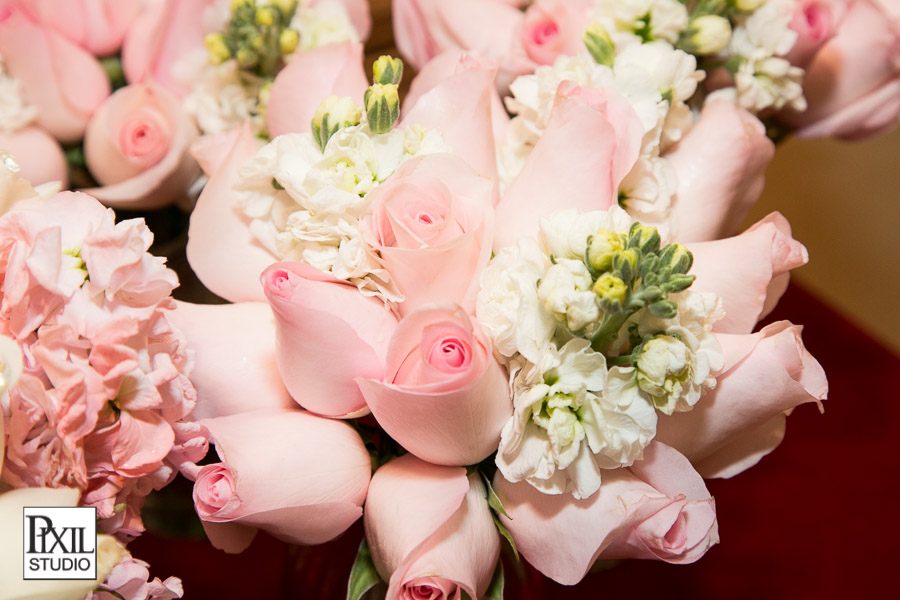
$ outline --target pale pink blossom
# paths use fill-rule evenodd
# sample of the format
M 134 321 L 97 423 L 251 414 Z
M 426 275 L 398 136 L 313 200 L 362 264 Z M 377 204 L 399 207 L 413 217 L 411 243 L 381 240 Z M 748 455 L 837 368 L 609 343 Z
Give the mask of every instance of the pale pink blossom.
M 60 144 L 47 131 L 35 126 L 28 126 L 16 131 L 6 133 L 0 128 L 0 148 L 10 153 L 15 159 L 20 168 L 19 175 L 33 184 L 37 185 L 54 181 L 59 182 L 63 188 L 68 187 L 68 177 L 66 161 Z
M 484 486 L 477 472 L 468 477 L 464 468 L 432 465 L 411 455 L 405 455 L 383 466 L 375 472 L 370 485 L 365 512 L 366 534 L 378 574 L 389 584 L 387 598 L 391 600 L 454 599 L 464 593 L 473 598 L 482 598 L 490 582 L 499 556 L 500 540 L 487 503 Z
M 144 0 L 32 0 L 31 6 L 42 22 L 51 26 L 68 39 L 96 56 L 104 56 L 113 54 L 119 50 L 126 33 L 141 11 L 145 3 Z
M 150 579 L 149 564 L 144 561 L 128 557 L 116 565 L 98 588 L 86 596 L 84 600 L 116 600 L 120 598 L 126 598 L 130 600 L 168 600 L 183 597 L 183 588 L 181 580 L 176 577 L 169 577 L 162 581 L 158 578 Z

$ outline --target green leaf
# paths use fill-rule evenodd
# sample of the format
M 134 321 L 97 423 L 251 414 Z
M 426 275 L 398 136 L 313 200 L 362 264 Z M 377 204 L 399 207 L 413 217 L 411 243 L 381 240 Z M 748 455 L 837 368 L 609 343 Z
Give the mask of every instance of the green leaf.
M 365 538 L 363 538 L 358 551 L 357 556 L 353 565 L 348 583 L 347 600 L 360 600 L 368 591 L 381 582 L 380 578 L 375 567 L 369 547 Z
M 490 480 L 482 472 L 482 477 L 486 487 L 488 504 L 495 512 L 501 514 L 506 517 L 510 518 L 498 497 L 492 487 Z
M 484 597 L 490 600 L 503 600 L 504 596 L 504 575 L 502 561 L 498 561 L 494 574 Z
M 502 536 L 507 540 L 511 547 L 517 561 L 519 560 L 519 555 L 514 541 L 510 533 L 495 514 L 493 517 L 495 525 Z

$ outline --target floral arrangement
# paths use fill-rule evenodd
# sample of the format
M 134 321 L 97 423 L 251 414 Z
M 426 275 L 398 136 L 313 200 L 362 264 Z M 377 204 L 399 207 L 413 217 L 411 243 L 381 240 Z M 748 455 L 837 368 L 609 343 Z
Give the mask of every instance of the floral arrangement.
M 185 593 L 177 576 L 161 581 L 124 546 L 143 532 L 143 500 L 181 474 L 193 483 L 192 505 L 212 546 L 230 553 L 244 552 L 260 530 L 291 544 L 316 545 L 336 539 L 362 518 L 365 534 L 348 582 L 347 598 L 502 598 L 504 551 L 564 585 L 578 584 L 597 561 L 637 558 L 691 564 L 719 542 L 716 503 L 703 480 L 733 477 L 777 448 L 794 407 L 827 398 L 826 374 L 803 345 L 800 326 L 784 321 L 761 325 L 809 254 L 776 212 L 740 232 L 741 223 L 762 192 L 766 168 L 782 135 L 864 138 L 886 131 L 900 120 L 895 9 L 883 0 L 394 0 L 395 41 L 418 73 L 405 90 L 403 61 L 383 55 L 366 69 L 362 44 L 372 28 L 367 3 L 355 0 L 162 0 L 68 3 L 3 0 L 0 4 L 0 149 L 0 200 L 0 531 L 12 531 L 23 506 L 93 506 L 99 519 L 97 580 L 85 582 L 21 582 L 15 556 L 0 563 L 18 593 L 64 598 L 177 598 Z M 150 251 L 154 237 L 143 218 L 117 218 L 111 208 L 158 209 L 174 202 L 190 213 L 185 251 L 192 276 L 228 304 L 200 304 L 172 298 L 180 276 Z

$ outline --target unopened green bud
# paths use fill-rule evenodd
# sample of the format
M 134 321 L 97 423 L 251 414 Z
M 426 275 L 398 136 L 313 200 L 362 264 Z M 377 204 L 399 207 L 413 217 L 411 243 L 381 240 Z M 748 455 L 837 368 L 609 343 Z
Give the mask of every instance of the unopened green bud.
M 311 125 L 313 137 L 323 151 L 329 139 L 340 129 L 359 124 L 363 110 L 348 97 L 329 96 L 320 103 L 315 112 Z
M 614 45 L 607 31 L 600 23 L 595 21 L 590 23 L 583 36 L 583 41 L 589 52 L 596 62 L 599 64 L 612 67 L 614 63 L 616 54 Z
M 284 29 L 279 36 L 279 46 L 280 52 L 284 55 L 290 54 L 294 52 L 299 44 L 300 38 L 299 32 L 293 29 Z
M 648 308 L 653 314 L 661 318 L 674 318 L 677 314 L 677 306 L 674 302 L 667 300 L 658 301 L 649 305 Z
M 679 45 L 684 50 L 697 55 L 712 55 L 717 53 L 727 46 L 731 38 L 731 26 L 728 20 L 721 16 L 709 14 L 698 17 L 691 21 Z
M 659 250 L 661 239 L 659 234 L 656 228 L 635 222 L 630 228 L 628 238 L 628 248 L 638 248 L 644 255 L 655 254 Z
M 729 0 L 732 5 L 738 10 L 744 12 L 748 12 L 753 11 L 761 7 L 768 0 Z
M 403 64 L 402 60 L 386 55 L 382 55 L 373 63 L 373 79 L 374 83 L 385 84 L 399 84 L 402 78 L 403 72 Z
M 260 116 L 265 118 L 267 111 L 267 107 L 270 97 L 273 80 L 265 80 L 263 84 L 259 87 L 257 110 Z
M 365 107 L 369 129 L 376 134 L 382 134 L 390 131 L 399 118 L 400 106 L 398 88 L 397 84 L 383 84 L 375 83 L 366 90 L 364 97 Z
M 604 306 L 613 305 L 621 306 L 626 300 L 629 289 L 628 285 L 619 277 L 608 272 L 602 274 L 595 282 L 592 289 Z
M 269 27 L 273 26 L 278 19 L 278 15 L 275 8 L 268 6 L 258 7 L 256 11 L 255 20 L 258 25 Z
M 624 236 L 616 232 L 603 229 L 590 238 L 586 256 L 588 263 L 595 271 L 600 272 L 606 271 L 611 267 L 613 256 L 617 253 L 624 249 Z
M 627 249 L 617 253 L 613 256 L 611 264 L 613 272 L 621 278 L 625 283 L 630 283 L 634 278 L 636 271 L 639 257 L 638 252 L 634 249 Z
M 664 248 L 660 254 L 661 265 L 669 268 L 672 273 L 678 273 L 683 274 L 690 270 L 693 262 L 693 257 L 690 251 L 686 247 L 681 244 L 670 244 Z
M 259 59 L 258 55 L 251 49 L 245 46 L 238 49 L 237 53 L 235 57 L 239 65 L 244 68 L 251 68 L 257 64 Z
M 683 291 L 691 286 L 695 279 L 695 275 L 689 275 L 676 273 L 670 276 L 665 285 L 666 290 L 670 293 L 677 293 Z
M 296 0 L 272 0 L 271 4 L 275 5 L 281 10 L 284 15 L 291 15 L 296 8 L 297 4 Z
M 231 0 L 230 6 L 232 12 L 236 12 L 238 10 L 242 7 L 247 6 L 255 6 L 255 0 Z
M 211 63 L 216 64 L 221 64 L 231 58 L 231 54 L 225 42 L 225 36 L 221 33 L 209 33 L 204 38 L 204 44 L 209 54 Z

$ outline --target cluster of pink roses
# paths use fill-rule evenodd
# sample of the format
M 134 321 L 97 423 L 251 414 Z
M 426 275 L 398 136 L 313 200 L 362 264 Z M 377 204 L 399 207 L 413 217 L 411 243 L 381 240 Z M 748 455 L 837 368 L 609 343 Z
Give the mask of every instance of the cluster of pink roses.
M 484 596 L 501 549 L 483 478 L 460 467 L 476 465 L 496 452 L 503 426 L 513 415 L 512 389 L 491 335 L 473 309 L 493 252 L 536 235 L 540 220 L 561 209 L 612 210 L 620 183 L 637 158 L 643 132 L 612 90 L 561 85 L 551 116 L 524 169 L 501 194 L 493 149 L 509 118 L 496 110 L 495 72 L 470 57 L 448 53 L 429 64 L 412 84 L 397 130 L 437 130 L 447 147 L 408 159 L 363 197 L 364 209 L 355 217 L 363 247 L 357 251 L 376 259 L 378 271 L 402 300 L 390 301 L 349 280 L 300 262 L 278 262 L 273 250 L 261 243 L 238 201 L 258 146 L 246 128 L 220 137 L 204 156 L 210 180 L 193 215 L 188 249 L 192 267 L 209 288 L 236 304 L 221 306 L 180 304 L 172 317 L 198 352 L 192 379 L 199 393 L 196 415 L 208 429 L 222 462 L 202 467 L 194 487 L 194 504 L 214 545 L 233 552 L 246 549 L 258 528 L 295 543 L 320 543 L 336 537 L 363 513 L 374 564 L 393 598 Z M 807 262 L 806 253 L 781 215 L 773 214 L 739 236 L 729 237 L 762 189 L 762 171 L 773 150 L 753 117 L 725 102 L 710 104 L 674 154 L 685 170 L 679 193 L 686 206 L 673 213 L 670 227 L 688 241 L 694 257 L 695 290 L 719 294 L 727 315 L 712 327 L 725 358 L 715 386 L 692 411 L 661 419 L 654 439 L 631 467 L 605 470 L 599 492 L 579 501 L 569 494 L 547 495 L 526 482 L 510 483 L 498 470 L 491 483 L 507 515 L 501 518 L 523 556 L 547 576 L 570 585 L 580 580 L 597 558 L 643 557 L 678 563 L 695 561 L 718 540 L 714 504 L 702 477 L 728 477 L 751 466 L 780 443 L 786 413 L 800 403 L 823 400 L 827 387 L 821 367 L 803 348 L 798 327 L 782 321 L 751 333 L 785 290 L 789 270 Z M 374 470 L 361 432 L 373 431 L 381 442 L 387 437 L 408 453 Z M 286 194 L 303 186 L 292 178 L 301 168 L 286 158 L 276 163 L 263 194 Z M 352 54 L 319 51 L 316 69 L 365 79 Z M 300 147 L 309 125 L 274 140 L 270 151 Z M 310 95 L 335 94 L 333 81 L 310 78 Z M 696 163 L 712 156 L 716 168 L 697 174 Z M 690 204 L 706 202 L 706 213 L 698 216 Z

